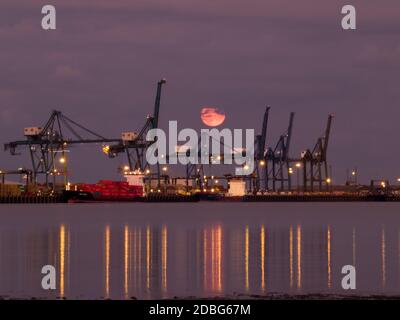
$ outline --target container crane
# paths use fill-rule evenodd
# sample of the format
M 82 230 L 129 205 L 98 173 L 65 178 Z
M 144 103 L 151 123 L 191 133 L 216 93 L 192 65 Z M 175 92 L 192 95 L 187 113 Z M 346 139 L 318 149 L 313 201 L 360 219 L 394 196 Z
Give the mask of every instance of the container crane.
M 308 191 L 308 183 L 312 193 L 314 190 L 314 184 L 317 183 L 318 185 L 318 190 L 322 191 L 324 184 L 327 189 L 332 181 L 328 171 L 327 153 L 333 116 L 331 113 L 328 117 L 324 135 L 318 138 L 316 143 L 312 151 L 308 149 L 302 152 L 301 156 L 301 160 L 299 160 L 303 162 L 303 185 L 304 191 Z
M 267 180 L 268 172 L 267 168 L 266 149 L 266 139 L 268 123 L 270 107 L 267 105 L 263 118 L 261 134 L 256 136 L 255 145 L 255 176 L 255 182 L 254 191 L 257 192 L 261 190 L 267 190 Z
M 21 147 L 27 147 L 29 151 L 32 168 L 32 182 L 35 184 L 39 175 L 44 175 L 46 185 L 49 185 L 49 176 L 53 176 L 53 187 L 55 184 L 57 176 L 63 176 L 65 185 L 67 182 L 67 168 L 66 157 L 68 146 L 80 144 L 89 144 L 117 142 L 120 139 L 108 139 L 76 122 L 65 115 L 60 111 L 54 110 L 43 127 L 29 127 L 24 129 L 25 140 L 20 140 L 7 143 L 3 146 L 5 151 L 10 151 L 11 155 L 19 155 L 16 150 Z M 58 170 L 57 161 L 58 160 L 62 168 Z
M 287 131 L 281 135 L 274 149 L 268 148 L 266 156 L 268 163 L 268 167 L 267 186 L 269 189 L 269 185 L 272 181 L 272 189 L 274 192 L 277 191 L 277 183 L 280 183 L 281 190 L 284 190 L 286 182 L 288 190 L 291 190 L 291 171 L 289 153 L 292 134 L 293 125 L 295 113 L 291 111 L 289 119 L 289 123 Z
M 145 154 L 148 147 L 156 141 L 146 141 L 146 136 L 149 130 L 158 128 L 158 124 L 161 98 L 162 87 L 166 82 L 165 78 L 157 82 L 157 88 L 154 107 L 153 115 L 148 115 L 145 123 L 139 133 L 133 132 L 128 132 L 122 133 L 122 139 L 118 144 L 104 146 L 103 150 L 111 159 L 121 153 L 125 153 L 128 159 L 128 166 L 122 170 L 128 172 L 132 172 L 145 173 L 150 172 L 149 165 L 146 160 Z M 158 163 L 157 168 L 157 174 L 158 184 L 160 184 L 160 168 Z

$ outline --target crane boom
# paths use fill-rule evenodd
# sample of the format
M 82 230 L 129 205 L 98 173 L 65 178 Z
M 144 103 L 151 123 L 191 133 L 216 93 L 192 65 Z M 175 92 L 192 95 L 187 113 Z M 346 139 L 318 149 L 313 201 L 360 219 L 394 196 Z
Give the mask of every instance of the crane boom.
M 323 153 L 323 158 L 326 159 L 327 152 L 329 141 L 330 134 L 331 128 L 332 118 L 333 120 L 333 116 L 331 113 L 328 117 L 326 129 L 324 138 Z
M 166 79 L 161 79 L 157 84 L 157 91 L 155 100 L 154 111 L 152 120 L 152 124 L 153 128 L 157 128 L 158 126 L 158 122 L 160 106 L 161 94 L 162 89 L 162 85 L 166 83 Z
M 268 125 L 269 113 L 270 108 L 268 105 L 264 114 L 263 124 L 262 127 L 261 138 L 261 142 L 262 152 L 264 153 L 266 145 L 266 141 L 267 129 Z
M 286 145 L 284 151 L 284 158 L 286 161 L 289 156 L 289 152 L 291 140 L 292 134 L 293 125 L 294 117 L 295 113 L 291 111 L 290 116 L 288 128 L 287 134 Z

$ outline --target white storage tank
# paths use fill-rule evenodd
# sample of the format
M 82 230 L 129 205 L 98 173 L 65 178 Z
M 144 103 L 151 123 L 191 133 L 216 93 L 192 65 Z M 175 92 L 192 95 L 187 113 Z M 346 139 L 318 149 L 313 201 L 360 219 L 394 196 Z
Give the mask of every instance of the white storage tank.
M 140 174 L 129 174 L 124 176 L 129 185 L 143 185 L 144 187 L 144 175 Z
M 128 175 L 124 175 L 125 178 L 129 185 L 136 186 L 141 186 L 143 189 L 143 194 L 145 194 L 145 188 L 144 177 L 146 177 L 142 174 L 130 174 Z
M 121 135 L 121 139 L 124 141 L 133 141 L 137 138 L 138 134 L 137 132 L 123 132 Z
M 246 193 L 246 183 L 244 180 L 240 179 L 231 179 L 229 183 L 229 189 L 228 196 L 244 196 Z
M 24 128 L 24 135 L 27 136 L 37 136 L 41 133 L 42 129 L 41 127 L 28 127 Z

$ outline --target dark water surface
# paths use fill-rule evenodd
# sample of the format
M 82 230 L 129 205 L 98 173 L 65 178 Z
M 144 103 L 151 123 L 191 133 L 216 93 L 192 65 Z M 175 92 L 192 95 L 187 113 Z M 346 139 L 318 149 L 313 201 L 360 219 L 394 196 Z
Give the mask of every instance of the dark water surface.
M 341 289 L 342 265 L 355 265 L 357 272 L 357 290 L 351 294 L 400 294 L 400 204 L 389 203 L 235 203 L 201 202 L 173 204 L 163 203 L 21 205 L 0 205 L 0 296 L 8 296 L 16 298 L 45 297 L 87 298 L 92 299 L 104 298 L 121 299 L 135 297 L 142 299 L 196 296 L 201 297 L 228 295 L 236 293 L 248 294 L 289 293 L 346 293 Z M 47 292 L 41 288 L 41 267 L 50 264 L 57 269 L 57 290 Z

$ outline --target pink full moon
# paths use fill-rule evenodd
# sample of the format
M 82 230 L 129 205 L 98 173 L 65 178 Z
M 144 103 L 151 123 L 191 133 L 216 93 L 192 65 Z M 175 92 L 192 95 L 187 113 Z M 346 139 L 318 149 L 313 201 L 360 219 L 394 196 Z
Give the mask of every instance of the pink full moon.
M 202 122 L 206 125 L 210 127 L 215 127 L 220 125 L 224 122 L 225 118 L 225 115 L 223 111 L 218 109 L 219 108 L 211 107 L 203 107 L 201 110 L 201 116 Z

